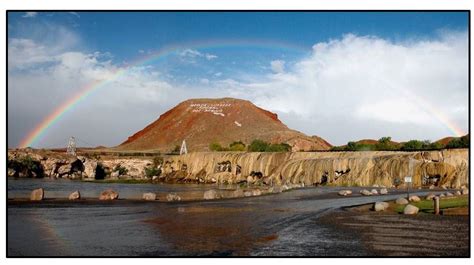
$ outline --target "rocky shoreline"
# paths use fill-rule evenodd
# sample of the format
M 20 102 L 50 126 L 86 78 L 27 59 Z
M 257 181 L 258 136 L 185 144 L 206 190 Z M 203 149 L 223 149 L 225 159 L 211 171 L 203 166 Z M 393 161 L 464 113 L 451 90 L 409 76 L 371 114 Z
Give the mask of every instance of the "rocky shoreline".
M 269 153 L 247 152 L 199 152 L 182 155 L 175 155 L 147 157 L 127 157 L 108 155 L 103 156 L 99 153 L 87 152 L 74 156 L 45 150 L 26 149 L 8 150 L 8 177 L 26 178 L 64 178 L 88 181 L 103 180 L 134 180 L 169 183 L 203 183 L 232 184 L 262 187 L 270 187 L 287 185 L 312 186 L 370 186 L 377 185 L 389 188 L 393 187 L 402 188 L 407 185 L 403 180 L 405 176 L 413 175 L 412 188 L 433 186 L 431 187 L 459 188 L 464 185 L 468 185 L 468 169 L 469 161 L 467 149 L 417 152 L 295 152 Z

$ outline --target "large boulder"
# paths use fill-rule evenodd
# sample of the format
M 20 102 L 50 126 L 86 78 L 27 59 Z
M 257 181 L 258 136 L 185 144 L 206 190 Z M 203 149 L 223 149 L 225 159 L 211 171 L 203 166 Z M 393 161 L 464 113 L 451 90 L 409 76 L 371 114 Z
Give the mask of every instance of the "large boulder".
M 81 198 L 80 192 L 79 191 L 75 191 L 71 193 L 68 198 L 70 200 L 77 200 Z
M 369 196 L 373 194 L 369 191 L 365 189 L 363 190 L 361 190 L 360 193 L 365 196 Z
M 155 193 L 149 192 L 147 193 L 143 193 L 142 199 L 145 200 L 149 201 L 153 201 L 156 200 L 157 196 Z
M 409 197 L 409 201 L 412 202 L 418 202 L 422 200 L 418 197 L 419 196 L 414 195 L 413 195 Z
M 118 199 L 119 195 L 118 193 L 110 189 L 102 192 L 101 193 L 99 197 L 99 200 L 114 200 Z
M 419 209 L 419 208 L 410 204 L 406 205 L 404 209 L 403 214 L 408 215 L 413 215 L 418 213 Z
M 212 189 L 213 190 L 209 190 L 205 192 L 204 193 L 204 200 L 212 200 L 217 199 L 219 198 L 218 193 L 216 190 Z
M 373 189 L 369 192 L 373 195 L 378 195 L 378 193 L 377 189 Z
M 386 202 L 376 202 L 373 207 L 375 211 L 383 211 L 389 207 L 389 204 Z
M 178 194 L 174 193 L 169 193 L 166 197 L 167 201 L 181 201 L 181 197 Z
M 398 198 L 395 202 L 395 203 L 400 205 L 404 205 L 409 203 L 407 199 L 402 197 Z
M 352 194 L 352 191 L 350 190 L 342 190 L 338 192 L 338 195 L 343 196 L 347 196 Z
M 84 177 L 90 179 L 95 179 L 97 166 L 98 165 L 97 161 L 93 160 L 86 159 L 84 163 Z
M 446 197 L 452 197 L 455 195 L 451 194 L 453 193 L 447 192 L 445 193 Z
M 35 201 L 40 201 L 44 199 L 44 190 L 43 188 L 40 188 L 36 189 L 32 191 L 30 196 L 30 200 Z
M 388 190 L 385 188 L 380 189 L 380 192 L 378 192 L 382 195 L 384 195 L 388 194 Z

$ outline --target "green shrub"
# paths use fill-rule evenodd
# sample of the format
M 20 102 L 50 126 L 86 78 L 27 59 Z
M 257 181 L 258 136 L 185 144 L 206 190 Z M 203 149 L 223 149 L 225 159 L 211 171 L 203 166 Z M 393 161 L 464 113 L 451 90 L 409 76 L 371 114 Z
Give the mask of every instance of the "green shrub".
M 154 177 L 152 176 L 157 176 L 161 175 L 162 172 L 161 169 L 160 169 L 153 167 L 146 167 L 145 170 L 145 175 L 149 178 Z
M 214 142 L 209 145 L 209 149 L 212 151 L 221 151 L 223 150 L 222 146 L 218 143 L 216 142 Z
M 468 135 L 461 137 L 457 138 L 453 138 L 446 146 L 446 148 L 469 148 L 469 144 L 470 140 Z
M 253 152 L 265 152 L 269 146 L 269 144 L 261 140 L 257 139 L 255 141 L 254 139 L 248 147 L 248 151 Z
M 120 165 L 116 165 L 113 171 L 116 172 L 114 171 L 119 171 L 119 175 L 126 175 L 128 173 L 128 169 Z
M 238 142 L 234 142 L 229 145 L 229 150 L 232 151 L 245 151 L 246 147 L 246 146 L 243 142 L 239 141 Z

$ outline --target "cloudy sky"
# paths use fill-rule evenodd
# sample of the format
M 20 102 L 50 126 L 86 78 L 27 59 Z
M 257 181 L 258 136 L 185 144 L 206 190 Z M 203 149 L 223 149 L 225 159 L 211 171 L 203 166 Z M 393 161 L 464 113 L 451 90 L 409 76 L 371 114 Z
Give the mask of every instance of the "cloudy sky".
M 417 139 L 433 140 L 468 132 L 468 13 L 387 13 L 180 13 L 8 12 L 8 147 L 16 147 L 49 116 L 77 94 L 93 86 L 92 92 L 60 115 L 30 144 L 35 147 L 51 147 L 64 146 L 71 135 L 77 136 L 79 146 L 116 145 L 157 118 L 165 111 L 186 99 L 201 97 L 233 97 L 251 100 L 257 105 L 277 113 L 282 121 L 290 127 L 310 135 L 319 135 L 336 146 L 352 140 L 389 136 L 398 141 Z

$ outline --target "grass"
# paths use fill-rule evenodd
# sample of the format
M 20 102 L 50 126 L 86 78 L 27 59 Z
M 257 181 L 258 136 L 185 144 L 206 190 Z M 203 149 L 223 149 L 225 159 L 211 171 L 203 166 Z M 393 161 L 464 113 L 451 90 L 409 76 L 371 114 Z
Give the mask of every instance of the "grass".
M 457 197 L 441 199 L 440 200 L 440 209 L 468 207 L 469 201 L 467 196 L 459 196 Z M 419 208 L 420 212 L 429 213 L 433 213 L 434 211 L 434 201 L 432 200 L 422 200 L 419 202 L 411 202 L 409 203 Z M 398 205 L 395 207 L 395 211 L 402 214 L 405 207 L 405 205 Z

